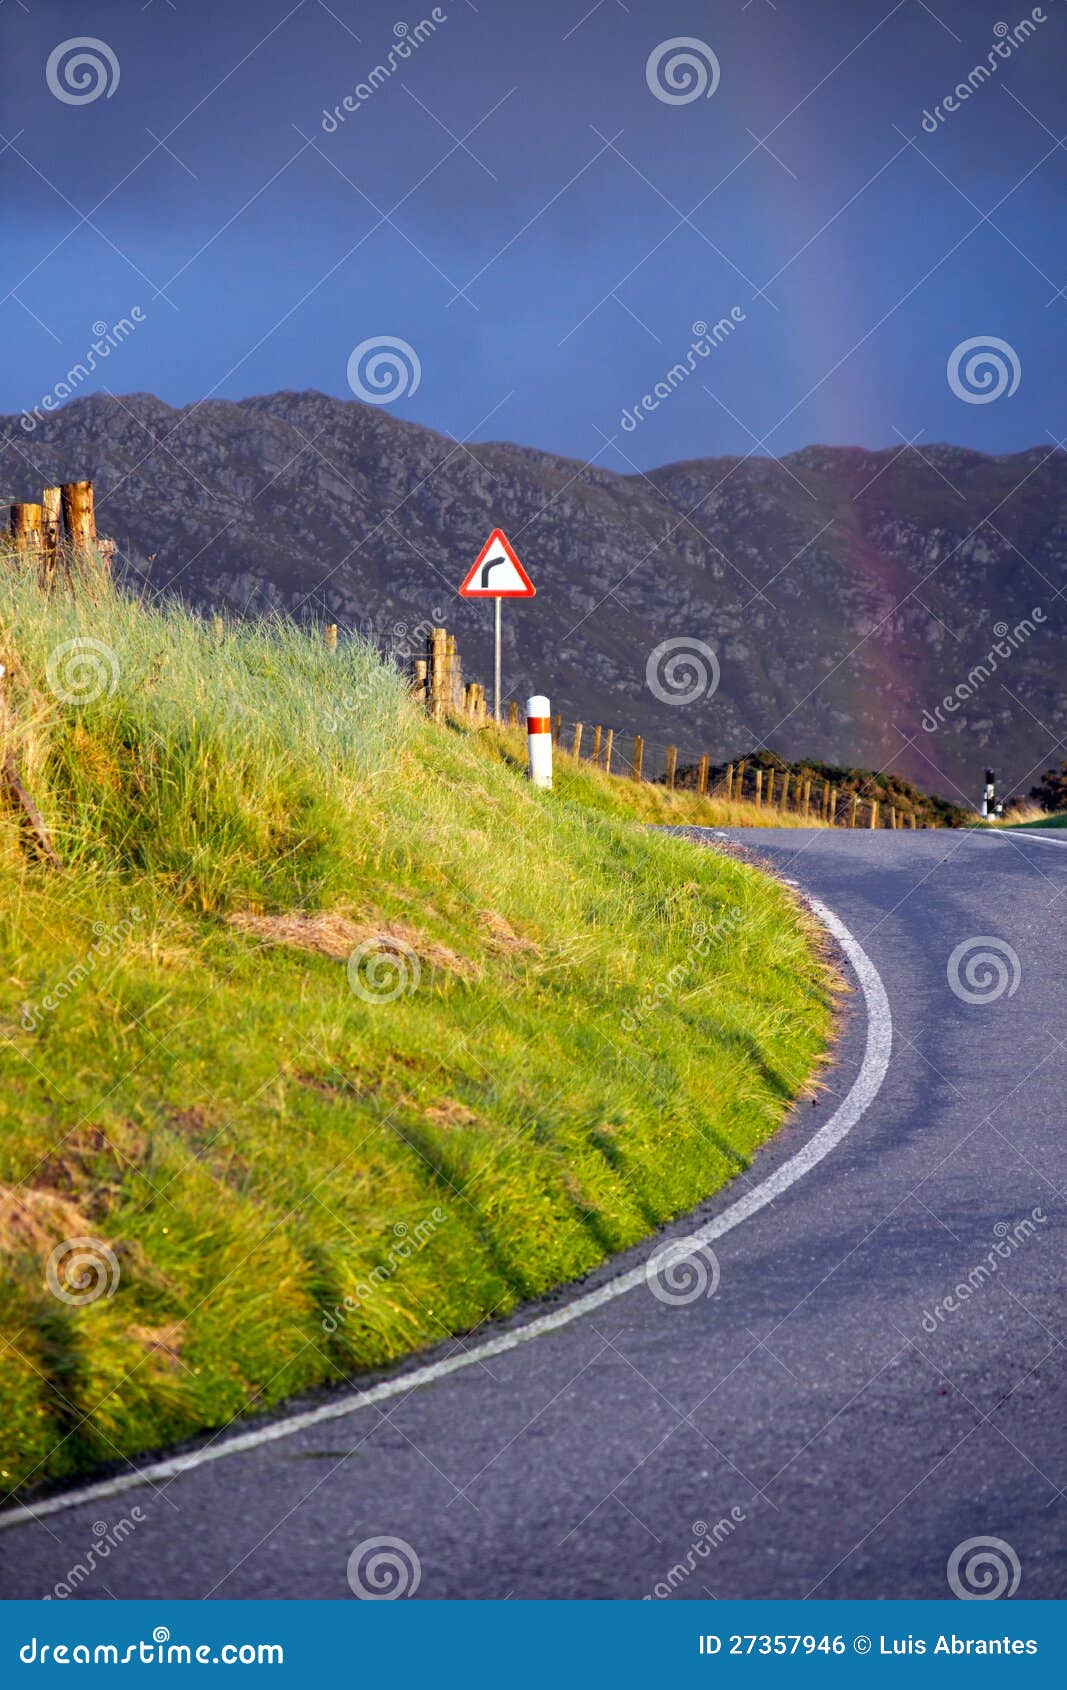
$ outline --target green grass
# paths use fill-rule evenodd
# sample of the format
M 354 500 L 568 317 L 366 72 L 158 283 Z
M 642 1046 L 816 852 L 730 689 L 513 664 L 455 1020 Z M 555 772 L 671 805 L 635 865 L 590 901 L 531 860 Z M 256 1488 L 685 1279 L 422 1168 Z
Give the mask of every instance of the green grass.
M 698 800 L 613 781 L 562 759 L 556 792 L 536 793 L 520 775 L 515 736 L 437 728 L 416 714 L 395 674 L 358 642 L 329 655 L 313 636 L 281 625 L 228 627 L 222 639 L 179 609 L 145 610 L 106 592 L 46 598 L 8 572 L 0 586 L 0 642 L 15 730 L 6 736 L 65 863 L 59 874 L 33 859 L 17 817 L 0 812 L 0 957 L 4 972 L 0 1106 L 0 1496 L 220 1425 L 299 1390 L 381 1365 L 575 1277 L 711 1193 L 744 1166 L 815 1072 L 831 1030 L 833 985 L 810 926 L 781 888 L 743 864 L 634 825 L 636 820 L 693 819 Z M 59 1245 L 89 1237 L 113 1294 L 82 1302 L 72 1276 L 46 1263 Z M 71 639 L 102 642 L 100 696 L 58 699 L 78 678 L 54 654 Z

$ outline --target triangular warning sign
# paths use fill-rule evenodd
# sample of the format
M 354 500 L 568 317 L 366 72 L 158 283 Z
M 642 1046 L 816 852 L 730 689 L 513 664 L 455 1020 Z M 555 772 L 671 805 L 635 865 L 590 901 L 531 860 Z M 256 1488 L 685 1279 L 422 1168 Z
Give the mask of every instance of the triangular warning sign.
M 536 590 L 502 530 L 498 528 L 493 531 L 458 590 L 460 596 L 472 598 L 534 597 Z

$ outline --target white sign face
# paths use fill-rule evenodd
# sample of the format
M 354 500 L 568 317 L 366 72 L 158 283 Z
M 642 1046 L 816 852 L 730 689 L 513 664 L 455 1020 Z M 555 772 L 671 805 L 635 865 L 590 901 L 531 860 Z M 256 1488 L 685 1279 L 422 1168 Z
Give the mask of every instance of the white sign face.
M 493 531 L 459 589 L 460 596 L 472 598 L 533 597 L 536 591 L 530 579 L 502 530 L 498 528 Z

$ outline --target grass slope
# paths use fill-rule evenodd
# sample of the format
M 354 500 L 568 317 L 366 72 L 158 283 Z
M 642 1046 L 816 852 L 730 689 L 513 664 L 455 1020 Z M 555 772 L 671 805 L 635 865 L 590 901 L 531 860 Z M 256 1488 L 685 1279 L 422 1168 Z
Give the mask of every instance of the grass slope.
M 782 889 L 743 864 L 636 827 L 633 819 L 726 819 L 690 796 L 650 792 L 566 763 L 554 794 L 535 793 L 516 770 L 517 741 L 433 726 L 415 714 L 395 674 L 359 643 L 329 654 L 310 636 L 284 626 L 228 627 L 222 638 L 178 609 L 145 610 L 106 591 L 45 599 L 9 575 L 0 586 L 0 650 L 15 727 L 6 742 L 55 835 L 63 872 L 33 861 L 16 817 L 0 813 L 0 1255 L 0 1496 L 220 1425 L 306 1387 L 380 1365 L 579 1275 L 728 1181 L 775 1128 L 816 1067 L 830 1031 L 832 985 L 810 928 Z M 78 1267 L 70 1240 L 95 1263 Z

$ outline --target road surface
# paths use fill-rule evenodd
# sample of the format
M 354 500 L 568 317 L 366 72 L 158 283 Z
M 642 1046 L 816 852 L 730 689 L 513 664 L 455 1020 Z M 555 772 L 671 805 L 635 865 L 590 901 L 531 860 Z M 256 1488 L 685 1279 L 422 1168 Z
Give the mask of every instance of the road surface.
M 892 1057 L 873 1094 L 828 1153 L 702 1252 L 704 1288 L 684 1302 L 654 1295 L 641 1271 L 633 1288 L 511 1349 L 383 1399 L 181 1473 L 80 1502 L 0 1530 L 0 1590 L 10 1596 L 343 1598 L 377 1578 L 418 1598 L 949 1597 L 959 1587 L 1030 1597 L 1067 1597 L 1067 1399 L 1064 1194 L 1067 1189 L 1067 946 L 1067 847 L 1023 836 L 959 833 L 769 831 L 744 838 L 761 860 L 837 913 L 881 977 L 892 1020 Z M 856 989 L 819 1107 L 804 1103 L 744 1177 L 672 1231 L 690 1234 L 787 1169 L 863 1081 L 872 1035 L 863 993 Z M 646 1243 L 579 1289 L 610 1285 L 650 1256 Z M 118 1544 L 85 1575 L 73 1571 L 125 1521 Z M 680 1295 L 693 1287 L 676 1275 L 655 1284 Z

